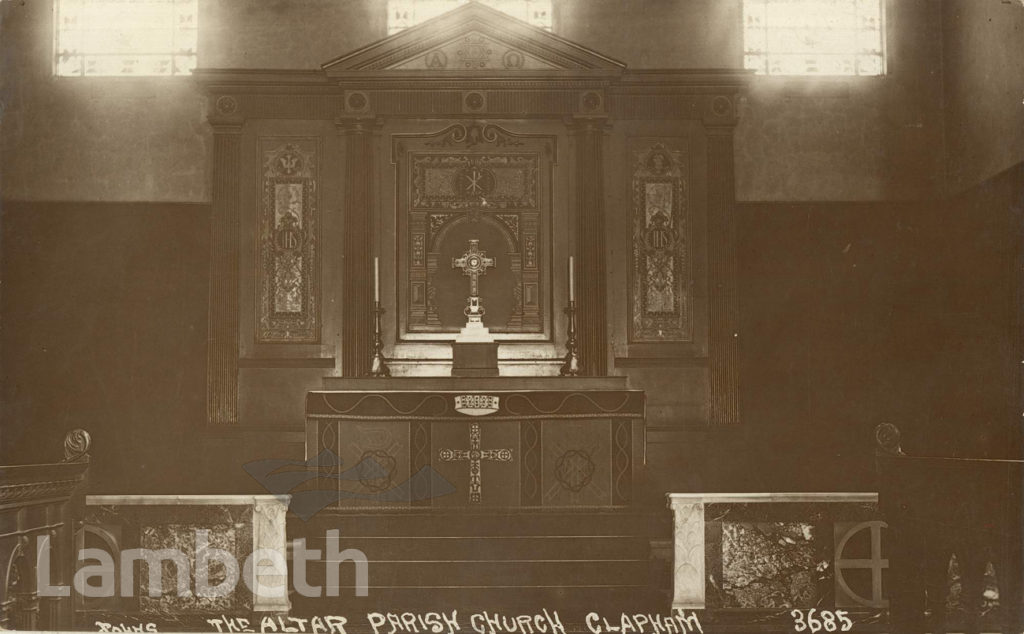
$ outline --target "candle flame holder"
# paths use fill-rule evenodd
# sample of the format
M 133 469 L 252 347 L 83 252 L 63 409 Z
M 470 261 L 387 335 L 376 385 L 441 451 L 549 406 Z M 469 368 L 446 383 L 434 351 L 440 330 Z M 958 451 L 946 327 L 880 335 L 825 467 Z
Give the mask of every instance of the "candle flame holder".
M 567 350 L 564 360 L 560 370 L 560 375 L 565 376 L 574 377 L 580 375 L 580 365 L 578 353 L 578 347 L 576 331 L 576 302 L 570 299 L 568 307 L 564 311 L 568 317 L 568 329 L 566 346 Z
M 374 351 L 369 372 L 369 376 L 374 377 L 391 377 L 390 370 L 387 365 L 383 352 L 382 332 L 381 321 L 382 316 L 385 311 L 381 306 L 380 301 L 374 301 Z

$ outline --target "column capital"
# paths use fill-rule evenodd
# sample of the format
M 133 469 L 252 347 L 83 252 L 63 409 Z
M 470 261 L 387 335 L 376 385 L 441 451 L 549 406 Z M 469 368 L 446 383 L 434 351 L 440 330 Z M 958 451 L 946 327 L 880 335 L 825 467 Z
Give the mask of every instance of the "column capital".
M 336 118 L 334 122 L 338 132 L 344 135 L 368 135 L 377 132 L 383 125 L 383 120 L 375 117 L 343 117 Z
M 245 122 L 239 118 L 227 118 L 218 116 L 216 117 L 209 117 L 208 121 L 215 136 L 216 135 L 237 136 L 241 134 Z
M 242 114 L 238 98 L 233 95 L 220 94 L 222 95 L 211 95 L 208 100 L 208 112 L 207 119 L 212 127 L 215 134 L 240 134 L 245 118 Z
M 571 115 L 565 117 L 564 122 L 569 131 L 576 134 L 604 134 L 609 130 L 612 124 L 610 118 L 606 115 Z
M 702 121 L 709 133 L 726 134 L 731 134 L 733 130 L 739 121 L 738 102 L 739 97 L 734 94 L 712 94 L 703 98 Z

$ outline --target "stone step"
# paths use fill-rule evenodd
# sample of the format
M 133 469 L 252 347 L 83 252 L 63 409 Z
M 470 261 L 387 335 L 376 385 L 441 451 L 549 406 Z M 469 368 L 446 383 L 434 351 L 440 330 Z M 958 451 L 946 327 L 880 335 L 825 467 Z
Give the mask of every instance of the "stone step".
M 484 537 L 416 537 L 366 536 L 356 537 L 341 535 L 338 541 L 338 549 L 357 549 L 365 553 L 368 559 L 379 561 L 410 560 L 571 560 L 632 560 L 647 559 L 649 555 L 649 543 L 645 537 L 594 536 L 506 536 Z M 325 550 L 326 537 L 306 537 L 306 549 Z
M 369 563 L 369 583 L 371 587 L 439 587 L 570 586 L 591 586 L 606 587 L 646 583 L 650 563 L 645 560 L 615 561 L 424 561 L 370 561 Z M 306 582 L 316 586 L 325 585 L 326 562 L 314 561 L 307 564 Z M 354 564 L 344 561 L 340 566 L 339 581 L 341 587 L 351 587 L 354 583 Z
M 494 587 L 370 588 L 367 597 L 357 597 L 351 589 L 341 590 L 338 597 L 309 598 L 291 594 L 293 616 L 333 614 L 346 615 L 354 625 L 365 625 L 365 615 L 370 612 L 439 611 L 457 610 L 463 631 L 473 631 L 468 620 L 472 614 L 482 612 L 510 614 L 534 614 L 546 609 L 557 614 L 570 631 L 587 631 L 583 629 L 575 630 L 568 627 L 571 623 L 583 624 L 586 615 L 591 612 L 615 616 L 622 613 L 670 613 L 670 598 L 652 592 L 645 587 L 633 587 L 621 585 L 612 587 L 558 586 L 512 586 Z
M 651 516 L 641 513 L 608 511 L 604 512 L 485 512 L 456 509 L 445 511 L 434 510 L 423 512 L 413 511 L 390 513 L 356 513 L 328 509 L 319 513 L 306 522 L 290 516 L 288 523 L 289 538 L 322 536 L 330 529 L 338 529 L 342 537 L 381 536 L 477 536 L 645 536 L 651 533 Z

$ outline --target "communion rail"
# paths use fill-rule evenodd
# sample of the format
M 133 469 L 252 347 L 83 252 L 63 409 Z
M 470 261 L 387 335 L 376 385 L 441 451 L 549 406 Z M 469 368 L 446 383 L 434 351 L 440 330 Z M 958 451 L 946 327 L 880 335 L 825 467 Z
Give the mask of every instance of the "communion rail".
M 906 634 L 947 631 L 947 626 L 969 634 L 996 629 L 1017 634 L 1022 631 L 1021 491 L 1024 475 L 1024 461 L 910 456 L 900 447 L 900 431 L 892 424 L 883 424 L 876 427 L 876 466 L 879 479 L 879 509 L 890 527 L 891 619 L 896 631 Z M 956 559 L 955 573 L 959 581 L 951 592 L 947 584 L 953 555 Z
M 39 581 L 47 581 L 49 586 L 68 585 L 73 572 L 73 524 L 82 502 L 82 485 L 86 480 L 89 464 L 89 433 L 77 428 L 66 435 L 64 449 L 64 461 L 57 463 L 8 466 L 0 466 L 0 561 L 3 584 L 0 588 L 0 628 L 22 630 L 71 629 L 72 613 L 71 596 L 39 596 Z M 49 569 L 40 569 L 38 551 L 49 547 Z

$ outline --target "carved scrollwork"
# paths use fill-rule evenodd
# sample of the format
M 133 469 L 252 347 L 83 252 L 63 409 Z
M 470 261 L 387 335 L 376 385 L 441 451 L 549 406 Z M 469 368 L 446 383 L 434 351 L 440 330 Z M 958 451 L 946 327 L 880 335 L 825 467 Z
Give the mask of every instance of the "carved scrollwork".
M 0 504 L 55 497 L 66 497 L 71 495 L 74 490 L 81 482 L 81 478 L 52 481 L 0 485 Z
M 79 428 L 71 431 L 66 435 L 64 445 L 64 462 L 83 462 L 89 459 L 88 453 L 91 445 L 91 436 L 86 430 Z
M 429 146 L 448 147 L 455 145 L 464 144 L 467 149 L 483 143 L 492 144 L 499 147 L 510 146 L 520 146 L 525 143 L 493 124 L 481 124 L 475 122 L 469 125 L 461 124 L 456 124 L 450 127 L 439 139 L 425 143 Z
M 891 423 L 883 423 L 878 425 L 875 429 L 876 453 L 883 455 L 898 456 L 906 455 L 901 448 L 901 433 L 897 426 Z

